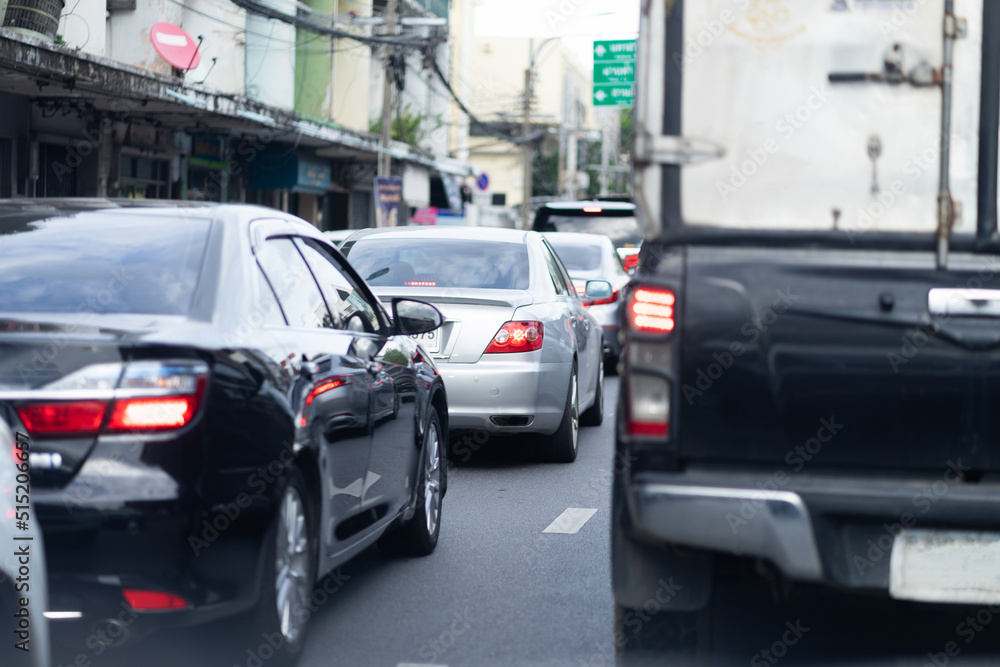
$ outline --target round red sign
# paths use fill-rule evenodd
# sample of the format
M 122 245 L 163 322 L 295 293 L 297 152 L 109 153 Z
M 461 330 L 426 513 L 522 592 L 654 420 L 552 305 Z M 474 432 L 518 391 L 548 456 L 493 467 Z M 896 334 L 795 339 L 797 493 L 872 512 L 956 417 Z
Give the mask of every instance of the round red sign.
M 166 22 L 154 24 L 150 30 L 150 35 L 154 48 L 159 55 L 174 68 L 185 70 L 190 70 L 196 68 L 200 61 L 200 54 L 196 43 L 182 28 Z

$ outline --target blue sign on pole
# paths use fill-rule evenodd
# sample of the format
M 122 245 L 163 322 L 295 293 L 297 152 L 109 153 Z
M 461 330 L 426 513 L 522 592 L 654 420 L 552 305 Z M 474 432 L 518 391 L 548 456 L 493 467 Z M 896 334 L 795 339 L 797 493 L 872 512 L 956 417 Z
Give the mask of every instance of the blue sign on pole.
M 484 172 L 479 175 L 476 180 L 476 184 L 479 190 L 486 190 L 489 185 L 489 180 L 488 175 Z

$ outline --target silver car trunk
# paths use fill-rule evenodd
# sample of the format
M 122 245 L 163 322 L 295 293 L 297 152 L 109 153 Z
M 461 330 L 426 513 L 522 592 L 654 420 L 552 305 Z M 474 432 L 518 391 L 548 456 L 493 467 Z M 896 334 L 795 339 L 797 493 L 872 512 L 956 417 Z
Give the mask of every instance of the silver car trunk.
M 418 299 L 431 303 L 443 313 L 446 319 L 444 326 L 437 331 L 417 336 L 430 354 L 437 360 L 452 363 L 474 363 L 479 360 L 492 338 L 504 323 L 512 319 L 515 309 L 533 303 L 533 297 L 529 292 L 521 290 L 440 288 L 377 287 L 372 289 L 382 301 L 389 305 L 393 296 Z

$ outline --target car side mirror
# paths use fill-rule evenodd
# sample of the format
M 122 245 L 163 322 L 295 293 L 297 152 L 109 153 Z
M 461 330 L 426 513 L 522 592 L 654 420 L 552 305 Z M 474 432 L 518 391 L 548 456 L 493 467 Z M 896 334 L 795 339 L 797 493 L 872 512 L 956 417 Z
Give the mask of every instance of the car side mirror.
M 394 324 L 398 333 L 409 335 L 430 332 L 442 326 L 444 319 L 443 314 L 433 305 L 417 300 L 402 298 L 394 298 L 391 303 Z
M 591 301 L 601 300 L 609 298 L 613 295 L 613 289 L 610 282 L 602 280 L 590 280 L 586 283 L 584 296 L 586 300 Z

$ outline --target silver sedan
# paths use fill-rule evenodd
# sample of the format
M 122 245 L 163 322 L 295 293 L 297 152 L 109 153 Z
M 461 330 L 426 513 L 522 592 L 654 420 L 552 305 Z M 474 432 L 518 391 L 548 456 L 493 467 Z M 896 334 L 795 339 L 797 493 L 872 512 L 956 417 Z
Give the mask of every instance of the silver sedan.
M 547 232 L 543 234 L 559 255 L 567 269 L 578 293 L 584 296 L 584 303 L 601 325 L 603 330 L 606 356 L 605 363 L 617 364 L 621 349 L 618 333 L 618 319 L 619 295 L 630 279 L 610 237 L 599 234 L 568 232 Z M 609 294 L 596 297 L 586 295 L 587 284 L 593 281 L 606 281 L 612 289 Z
M 499 434 L 542 433 L 544 454 L 551 461 L 572 462 L 577 455 L 579 425 L 600 424 L 603 418 L 603 353 L 602 327 L 583 305 L 560 258 L 540 233 L 505 229 L 404 227 L 364 231 L 353 235 L 341 249 L 383 302 L 396 297 L 416 297 L 434 304 L 447 318 L 442 328 L 419 337 L 423 348 L 438 364 L 449 396 L 449 419 L 452 430 L 476 430 Z

